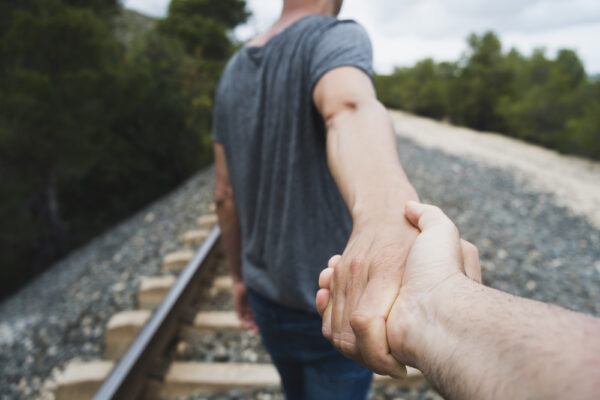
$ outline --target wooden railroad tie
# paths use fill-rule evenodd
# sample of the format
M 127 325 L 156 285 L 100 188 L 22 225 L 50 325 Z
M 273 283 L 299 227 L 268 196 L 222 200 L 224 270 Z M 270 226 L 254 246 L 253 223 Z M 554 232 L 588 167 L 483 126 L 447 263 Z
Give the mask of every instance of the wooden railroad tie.
M 148 382 L 144 398 L 153 398 L 183 396 L 188 396 L 196 392 L 207 392 L 238 389 L 251 390 L 278 386 L 280 383 L 278 374 L 274 366 L 270 364 L 231 363 L 181 362 L 172 362 L 163 380 L 153 380 Z M 56 400 L 76 400 L 91 399 L 96 391 L 109 374 L 114 365 L 113 361 L 87 362 L 71 362 L 57 380 Z M 407 376 L 399 380 L 384 376 L 376 375 L 374 380 L 376 384 L 407 386 L 423 384 L 424 379 L 420 371 L 413 368 L 408 368 Z
M 164 275 L 166 276 L 150 277 L 142 277 L 141 280 L 137 295 L 138 307 L 142 309 L 154 309 L 164 298 L 176 281 L 176 277 L 171 275 Z
M 183 250 L 170 253 L 164 257 L 162 266 L 163 270 L 180 271 L 191 261 L 195 254 L 194 251 L 188 250 Z
M 177 277 L 169 275 L 155 277 L 142 277 L 137 295 L 138 307 L 142 309 L 147 309 L 151 310 L 157 307 L 167 294 L 175 282 Z M 232 281 L 230 276 L 221 276 L 214 279 L 212 286 L 209 290 L 209 294 L 213 297 L 222 292 L 230 291 L 233 285 Z
M 218 221 L 217 215 L 213 214 L 207 214 L 202 216 L 201 216 L 197 219 L 197 223 L 198 227 L 203 228 L 211 228 L 216 225 L 217 225 Z
M 113 360 L 119 359 L 139 334 L 151 316 L 151 311 L 147 310 L 135 310 L 131 311 L 126 311 L 115 314 L 108 322 L 105 329 L 105 358 Z M 187 338 L 217 331 L 234 331 L 241 330 L 242 327 L 235 313 L 231 311 L 224 312 L 220 311 L 197 312 L 192 323 L 181 325 L 179 336 Z
M 181 239 L 184 245 L 200 245 L 207 238 L 210 231 L 207 229 L 200 229 L 196 230 L 192 230 L 188 231 L 182 235 Z

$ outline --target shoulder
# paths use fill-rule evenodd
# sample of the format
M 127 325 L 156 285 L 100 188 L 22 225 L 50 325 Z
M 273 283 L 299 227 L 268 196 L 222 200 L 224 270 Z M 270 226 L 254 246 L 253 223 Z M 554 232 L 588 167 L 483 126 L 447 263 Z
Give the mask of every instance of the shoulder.
M 370 53 L 372 50 L 371 42 L 367 32 L 363 26 L 354 20 L 339 20 L 331 17 L 314 35 L 313 47 L 313 51 L 316 55 L 323 52 L 329 52 L 338 49 L 353 49 L 364 52 Z
M 313 47 L 324 41 L 334 41 L 338 40 L 344 42 L 354 40 L 358 41 L 359 43 L 370 42 L 367 32 L 361 24 L 354 20 L 350 19 L 338 19 L 334 17 L 319 15 L 312 15 L 301 20 L 296 27 L 304 38 L 307 45 Z
M 320 32 L 323 38 L 329 37 L 331 36 L 346 40 L 356 39 L 369 40 L 368 33 L 362 25 L 356 21 L 351 19 L 340 20 L 333 18 L 328 23 L 323 26 L 323 30 Z
M 239 74 L 241 53 L 242 49 L 240 49 L 228 60 L 223 69 L 217 85 L 217 95 L 223 90 L 224 86 L 226 86 L 231 83 L 232 78 Z

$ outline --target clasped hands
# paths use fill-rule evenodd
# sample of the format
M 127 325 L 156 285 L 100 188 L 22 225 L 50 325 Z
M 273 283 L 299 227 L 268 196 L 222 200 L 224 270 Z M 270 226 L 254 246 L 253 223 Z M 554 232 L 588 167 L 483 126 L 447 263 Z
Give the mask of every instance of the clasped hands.
M 406 204 L 405 210 L 396 217 L 388 215 L 385 219 L 368 219 L 363 222 L 355 222 L 353 232 L 344 253 L 331 258 L 319 278 L 320 289 L 316 296 L 317 309 L 323 320 L 322 329 L 323 335 L 343 354 L 379 374 L 402 378 L 406 373 L 405 365 L 419 366 L 420 349 L 426 345 L 424 335 L 426 329 L 435 329 L 435 311 L 442 301 L 444 293 L 451 293 L 454 278 L 466 276 L 481 283 L 481 270 L 477 249 L 471 244 L 461 239 L 455 225 L 439 208 L 411 201 Z

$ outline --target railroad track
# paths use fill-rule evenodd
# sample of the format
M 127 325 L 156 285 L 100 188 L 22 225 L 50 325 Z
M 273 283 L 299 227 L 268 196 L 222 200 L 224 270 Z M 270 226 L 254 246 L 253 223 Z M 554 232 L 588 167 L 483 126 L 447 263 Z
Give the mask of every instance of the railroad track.
M 243 347 L 260 347 L 258 337 L 242 329 L 233 311 L 230 295 L 232 282 L 226 273 L 224 257 L 220 244 L 220 236 L 215 214 L 206 214 L 197 220 L 200 229 L 185 233 L 181 239 L 184 249 L 167 255 L 163 260 L 164 275 L 142 278 L 137 297 L 138 309 L 117 313 L 109 320 L 104 331 L 104 360 L 89 362 L 72 361 L 55 382 L 55 400 L 93 399 L 97 400 L 120 399 L 162 399 L 189 396 L 196 392 L 211 392 L 262 389 L 279 386 L 279 377 L 264 350 L 252 351 Z M 424 381 L 419 371 L 410 368 L 406 379 L 398 381 L 376 375 L 375 383 L 379 385 L 421 385 Z M 209 356 L 197 351 L 198 347 L 206 347 L 207 343 L 209 347 L 236 347 L 231 352 L 240 356 Z M 189 249 L 197 246 L 196 252 Z

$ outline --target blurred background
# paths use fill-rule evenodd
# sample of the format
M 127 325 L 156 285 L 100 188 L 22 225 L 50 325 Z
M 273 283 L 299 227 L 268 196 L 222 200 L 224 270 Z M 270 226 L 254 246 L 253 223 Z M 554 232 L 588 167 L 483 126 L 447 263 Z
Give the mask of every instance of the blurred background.
M 1 3 L 0 136 L 0 294 L 4 297 L 66 253 L 174 187 L 211 161 L 210 134 L 214 89 L 222 67 L 236 46 L 265 28 L 278 16 L 280 1 L 206 0 L 185 1 L 147 0 L 26 0 Z M 496 131 L 567 153 L 600 159 L 600 56 L 594 41 L 600 34 L 600 5 L 591 1 L 474 2 L 468 1 L 393 1 L 365 2 L 347 0 L 340 16 L 355 18 L 367 28 L 374 44 L 377 93 L 386 106 L 482 130 Z
M 172 189 L 211 160 L 211 118 L 214 89 L 221 70 L 235 45 L 228 31 L 248 18 L 244 0 L 173 1 L 167 16 L 155 18 L 127 9 L 116 0 L 27 0 L 0 2 L 0 25 L 0 161 L 0 293 L 5 296 L 42 271 L 51 263 L 149 202 Z
M 6 296 L 62 256 L 170 189 L 210 162 L 210 131 L 214 89 L 222 67 L 236 46 L 267 27 L 278 16 L 280 1 L 204 0 L 189 1 L 145 0 L 27 0 L 16 2 L 4 1 L 0 6 L 1 65 L 0 88 L 0 295 Z M 347 0 L 340 16 L 355 18 L 366 27 L 373 41 L 378 97 L 387 106 L 477 129 L 496 131 L 571 154 L 600 159 L 600 56 L 593 39 L 600 36 L 600 5 L 591 1 L 476 2 L 466 1 L 386 1 L 366 2 Z
M 214 91 L 225 62 L 244 42 L 267 28 L 279 15 L 282 0 L 0 0 L 0 371 L 0 399 L 52 399 L 57 377 L 71 361 L 105 360 L 107 322 L 119 313 L 138 309 L 143 280 L 171 274 L 161 265 L 170 254 L 193 247 L 184 239 L 196 227 L 196 219 L 211 213 L 213 185 L 211 128 Z M 479 0 L 345 0 L 340 18 L 356 19 L 367 29 L 373 44 L 376 88 L 379 98 L 389 109 L 398 135 L 399 157 L 423 201 L 441 206 L 458 225 L 462 236 L 479 246 L 485 284 L 505 291 L 600 316 L 600 96 L 600 3 L 596 0 L 483 1 Z M 268 358 L 257 337 L 243 331 L 229 336 L 206 336 L 201 343 L 182 346 L 181 359 L 266 362 Z M 396 390 L 376 385 L 370 399 L 440 399 L 430 387 Z M 267 393 L 196 398 L 281 399 L 278 389 Z M 216 310 L 232 312 L 228 293 L 208 305 Z
M 275 0 L 27 0 L 0 2 L 0 296 L 5 297 L 72 250 L 169 191 L 211 162 L 211 116 L 214 90 L 223 65 L 237 47 L 270 24 L 278 15 L 281 1 Z M 600 4 L 593 1 L 426 1 L 392 0 L 372 2 L 346 0 L 341 17 L 356 19 L 366 27 L 373 41 L 378 96 L 386 106 L 480 130 L 499 132 L 569 154 L 600 160 L 600 56 L 595 42 L 600 35 Z

